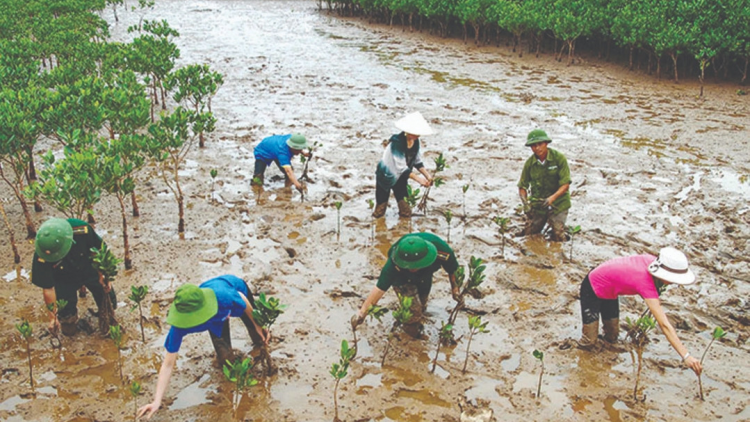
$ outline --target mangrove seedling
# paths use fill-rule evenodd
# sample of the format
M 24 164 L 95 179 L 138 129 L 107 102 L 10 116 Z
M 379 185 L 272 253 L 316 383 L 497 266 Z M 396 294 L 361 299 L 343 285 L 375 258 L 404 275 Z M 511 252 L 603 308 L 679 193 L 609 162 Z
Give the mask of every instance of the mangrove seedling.
M 19 332 L 26 343 L 26 347 L 28 360 L 29 370 L 29 376 L 30 384 L 32 391 L 34 390 L 33 369 L 31 358 L 30 339 L 32 335 L 33 329 L 30 323 L 24 318 L 20 324 L 16 324 L 15 327 Z
M 632 320 L 628 317 L 626 317 L 626 324 L 628 328 L 627 337 L 632 345 L 634 346 L 637 358 L 636 375 L 635 388 L 634 386 L 633 394 L 634 400 L 639 401 L 637 393 L 638 391 L 640 376 L 642 368 L 642 356 L 645 345 L 648 341 L 648 333 L 656 327 L 656 320 L 650 315 L 644 315 L 636 320 Z M 633 352 L 631 349 L 631 356 L 636 364 L 636 357 L 633 356 Z M 645 401 L 645 397 L 641 401 Z
M 467 184 L 462 186 L 462 191 L 463 197 L 462 201 L 463 211 L 463 220 L 465 221 L 467 217 L 466 208 L 466 193 L 469 189 L 470 186 L 471 185 Z
M 419 199 L 420 190 L 419 188 L 415 189 L 412 189 L 411 186 L 407 185 L 407 194 L 405 198 L 404 199 L 411 208 L 413 208 L 417 203 Z
M 499 234 L 501 238 L 501 255 L 504 259 L 504 248 L 506 240 L 505 234 L 508 233 L 508 226 L 510 219 L 506 217 L 495 216 L 492 220 L 498 227 Z
M 334 421 L 340 421 L 338 417 L 337 389 L 341 380 L 346 377 L 351 360 L 355 357 L 356 351 L 354 348 L 350 349 L 347 341 L 342 339 L 340 354 L 340 359 L 338 363 L 333 363 L 330 371 L 329 372 L 335 380 L 333 395 L 335 414 Z
M 253 367 L 253 362 L 251 356 L 245 359 L 237 358 L 234 363 L 227 361 L 223 366 L 223 372 L 226 379 L 234 384 L 234 389 L 232 401 L 233 410 L 236 412 L 239 406 L 242 392 L 258 383 L 251 372 L 251 368 Z
M 451 224 L 453 216 L 452 212 L 450 210 L 446 210 L 442 213 L 448 225 L 447 240 L 448 243 L 450 243 Z
M 441 151 L 438 157 L 434 158 L 435 165 L 435 169 L 432 174 L 433 184 L 436 188 L 444 184 L 444 178 L 435 175 L 441 172 L 448 168 L 446 161 Z M 421 212 L 426 214 L 428 197 L 432 186 L 428 186 L 425 191 L 417 207 L 417 211 Z
M 387 354 L 388 353 L 395 330 L 398 326 L 406 324 L 413 316 L 411 309 L 413 298 L 408 296 L 403 296 L 398 293 L 399 306 L 392 314 L 394 318 L 394 322 L 388 335 L 388 339 L 381 363 L 382 367 L 385 362 Z
M 143 321 L 142 302 L 149 291 L 147 286 L 131 286 L 131 294 L 127 297 L 134 303 L 131 307 L 131 312 L 137 308 L 139 311 L 139 322 L 142 336 L 142 340 L 145 344 L 145 334 L 143 325 Z
M 482 322 L 481 316 L 477 315 L 469 317 L 468 321 L 469 329 L 469 336 L 467 345 L 465 361 L 463 366 L 462 373 L 465 373 L 468 361 L 470 351 L 470 347 L 473 336 L 478 333 L 486 333 L 490 331 L 486 329 L 488 322 Z
M 262 327 L 263 330 L 270 331 L 270 327 L 274 324 L 277 318 L 283 313 L 287 306 L 280 304 L 279 299 L 272 297 L 266 298 L 265 293 L 260 293 L 259 298 L 254 301 L 253 318 L 258 325 Z M 263 362 L 266 375 L 271 375 L 275 373 L 276 369 L 272 363 L 268 347 L 265 343 L 262 348 L 259 359 Z
M 46 309 L 53 315 L 56 321 L 58 313 L 61 311 L 68 305 L 68 301 L 63 299 L 59 299 L 55 301 L 57 302 L 50 303 L 46 305 Z M 59 331 L 56 326 L 54 329 L 50 331 L 51 333 L 57 341 L 58 345 L 52 347 L 61 347 L 61 339 L 59 335 Z
M 108 292 L 107 287 L 118 273 L 118 266 L 123 260 L 116 258 L 114 254 L 108 249 L 106 244 L 102 243 L 101 249 L 91 248 L 91 252 L 93 253 L 92 266 L 103 275 L 101 283 L 105 293 L 102 296 L 101 305 L 99 308 L 99 330 L 102 335 L 107 335 L 110 326 L 120 326 L 115 318 L 114 311 Z
M 432 363 L 431 373 L 435 373 L 434 372 L 436 368 L 436 364 L 439 354 L 440 349 L 442 344 L 450 342 L 453 338 L 453 325 L 449 323 L 441 322 L 441 327 L 438 338 L 438 343 L 436 353 Z
M 340 236 L 340 210 L 343 204 L 342 201 L 336 201 L 334 204 L 335 207 L 337 211 L 337 236 Z
M 307 150 L 310 155 L 306 157 L 300 153 L 300 160 L 304 165 L 302 173 L 299 179 L 301 181 L 310 181 L 308 174 L 308 165 L 311 160 L 313 156 L 314 150 L 318 147 L 318 143 L 316 140 Z
M 122 363 L 121 352 L 123 340 L 123 333 L 121 327 L 118 325 L 114 326 L 109 326 L 109 335 L 114 343 L 117 350 L 118 361 L 118 365 L 120 380 L 123 381 Z
M 541 390 L 542 379 L 544 372 L 544 353 L 540 351 L 535 349 L 532 353 L 534 357 L 540 361 L 541 365 L 540 373 L 538 383 L 537 395 L 536 393 L 537 400 L 540 396 Z
M 218 170 L 216 169 L 212 169 L 210 170 L 211 182 L 211 199 L 212 203 L 215 199 L 215 197 L 214 190 L 215 180 L 218 175 Z
M 569 236 L 570 236 L 570 249 L 569 260 L 573 262 L 573 243 L 575 234 L 579 233 L 581 231 L 581 227 L 582 226 L 579 225 L 575 226 L 566 226 L 566 231 Z
M 129 387 L 129 391 L 133 399 L 134 407 L 134 421 L 137 420 L 137 408 L 138 410 L 137 398 L 141 391 L 141 386 L 139 382 L 135 381 L 133 381 Z
M 703 353 L 700 362 L 702 366 L 704 361 L 704 360 L 709 349 L 715 340 L 720 339 L 726 336 L 727 332 L 726 332 L 720 327 L 716 327 L 712 333 L 712 338 Z M 702 387 L 702 382 L 701 375 L 698 375 L 700 396 L 701 400 L 705 400 Z
M 470 259 L 468 280 L 464 284 L 464 272 L 463 267 L 459 267 L 456 272 L 456 283 L 459 289 L 459 299 L 449 318 L 449 323 L 455 324 L 455 320 L 459 311 L 464 305 L 464 297 L 468 294 L 475 298 L 480 298 L 481 294 L 477 288 L 484 282 L 486 276 L 484 273 L 486 266 L 481 258 L 475 258 L 473 255 Z

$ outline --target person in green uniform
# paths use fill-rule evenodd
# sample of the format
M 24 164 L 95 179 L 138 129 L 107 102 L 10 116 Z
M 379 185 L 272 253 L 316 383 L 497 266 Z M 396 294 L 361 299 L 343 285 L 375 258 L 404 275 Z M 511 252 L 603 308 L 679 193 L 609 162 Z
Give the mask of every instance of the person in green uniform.
M 103 241 L 89 224 L 79 219 L 50 218 L 39 227 L 35 242 L 35 252 L 33 257 L 31 279 L 32 284 L 43 289 L 43 298 L 46 305 L 54 304 L 58 300 L 66 300 L 68 304 L 57 312 L 50 312 L 49 330 L 62 329 L 63 334 L 71 336 L 77 332 L 78 315 L 77 310 L 77 291 L 82 286 L 87 287 L 91 292 L 99 309 L 104 294 L 109 294 L 114 309 L 117 303 L 114 290 L 109 284 L 103 286 L 103 275 L 93 267 L 91 248 L 101 248 Z
M 457 302 L 460 298 L 455 273 L 459 266 L 452 248 L 439 237 L 433 234 L 424 232 L 407 234 L 397 241 L 388 251 L 388 260 L 382 269 L 376 285 L 371 291 L 356 315 L 352 316 L 351 323 L 354 328 L 363 322 L 369 308 L 377 303 L 391 286 L 398 294 L 413 297 L 411 310 L 414 315 L 408 324 L 419 324 L 426 307 L 433 280 L 433 274 L 441 268 L 447 272 L 451 285 L 452 296 Z
M 546 223 L 552 228 L 552 241 L 565 241 L 565 225 L 571 203 L 569 189 L 571 181 L 568 163 L 564 155 L 558 151 L 547 147 L 551 140 L 544 130 L 537 129 L 528 133 L 526 145 L 532 149 L 533 155 L 525 162 L 521 176 L 518 183 L 519 193 L 527 217 L 524 229 L 517 236 L 523 236 L 541 233 Z

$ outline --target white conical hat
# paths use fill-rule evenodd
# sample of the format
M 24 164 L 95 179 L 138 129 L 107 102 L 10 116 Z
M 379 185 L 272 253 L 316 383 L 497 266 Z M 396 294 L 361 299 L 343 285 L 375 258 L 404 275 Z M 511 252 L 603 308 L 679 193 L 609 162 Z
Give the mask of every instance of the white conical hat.
M 395 122 L 395 126 L 399 129 L 407 133 L 419 136 L 430 135 L 434 133 L 427 122 L 423 117 L 420 112 L 416 112 L 409 114 Z

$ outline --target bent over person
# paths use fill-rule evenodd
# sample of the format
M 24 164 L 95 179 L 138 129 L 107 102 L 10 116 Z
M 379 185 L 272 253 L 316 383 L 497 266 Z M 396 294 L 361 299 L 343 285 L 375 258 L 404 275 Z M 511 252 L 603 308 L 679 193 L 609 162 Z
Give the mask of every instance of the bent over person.
M 363 322 L 370 307 L 378 302 L 388 289 L 392 286 L 399 295 L 413 297 L 412 310 L 413 316 L 408 324 L 419 327 L 423 312 L 425 311 L 435 272 L 442 268 L 448 273 L 451 286 L 452 295 L 455 300 L 459 301 L 459 289 L 456 283 L 455 273 L 459 266 L 454 253 L 450 246 L 436 235 L 429 233 L 412 233 L 404 236 L 391 247 L 388 252 L 388 260 L 382 269 L 376 285 L 369 294 L 357 314 L 353 316 L 351 321 L 354 328 Z
M 695 276 L 688 266 L 688 261 L 685 255 L 675 248 L 668 247 L 661 249 L 658 258 L 648 254 L 630 256 L 613 259 L 598 266 L 583 279 L 580 290 L 580 301 L 583 326 L 579 347 L 589 349 L 596 344 L 598 337 L 600 314 L 603 324 L 605 340 L 612 343 L 618 341 L 619 329 L 619 295 L 641 295 L 670 344 L 680 356 L 684 364 L 691 368 L 698 375 L 702 369 L 700 362 L 691 355 L 679 339 L 660 304 L 659 291 L 662 286 L 671 284 L 686 285 L 695 282 Z
M 83 285 L 91 291 L 99 311 L 104 294 L 109 294 L 113 308 L 117 305 L 114 289 L 108 284 L 103 287 L 103 275 L 93 267 L 91 248 L 102 248 L 103 241 L 89 224 L 79 219 L 50 218 L 40 226 L 35 241 L 35 252 L 33 257 L 31 279 L 32 284 L 42 288 L 45 305 L 49 306 L 60 300 L 67 300 L 67 305 L 56 312 L 50 311 L 49 330 L 61 329 L 62 333 L 69 337 L 78 332 L 77 292 Z
M 226 360 L 233 361 L 229 317 L 240 317 L 255 346 L 268 342 L 269 333 L 261 329 L 254 320 L 252 316 L 253 297 L 246 282 L 236 276 L 224 275 L 209 280 L 198 286 L 190 284 L 183 285 L 176 291 L 175 298 L 169 310 L 167 321 L 172 326 L 165 340 L 166 354 L 160 369 L 153 402 L 140 408 L 138 412 L 138 417 L 145 415 L 149 418 L 160 408 L 163 397 L 167 389 L 183 338 L 188 334 L 208 331 L 215 350 L 218 364 L 222 366 Z
M 567 160 L 563 154 L 547 146 L 552 141 L 543 130 L 535 129 L 528 134 L 525 146 L 529 146 L 534 154 L 525 162 L 520 179 L 518 183 L 519 193 L 527 217 L 524 229 L 517 235 L 522 236 L 541 233 L 546 223 L 552 228 L 552 241 L 565 241 L 565 225 L 571 203 L 569 189 L 571 181 L 569 168 Z
M 291 159 L 295 156 L 301 154 L 307 158 L 311 158 L 311 153 L 302 151 L 310 146 L 305 137 L 300 134 L 289 134 L 285 135 L 274 135 L 263 139 L 254 149 L 255 164 L 254 165 L 254 174 L 252 183 L 256 185 L 263 185 L 264 175 L 266 169 L 271 163 L 275 163 L 278 168 L 285 175 L 285 184 L 287 187 L 293 185 L 300 192 L 304 191 L 304 186 L 296 177 L 292 168 Z

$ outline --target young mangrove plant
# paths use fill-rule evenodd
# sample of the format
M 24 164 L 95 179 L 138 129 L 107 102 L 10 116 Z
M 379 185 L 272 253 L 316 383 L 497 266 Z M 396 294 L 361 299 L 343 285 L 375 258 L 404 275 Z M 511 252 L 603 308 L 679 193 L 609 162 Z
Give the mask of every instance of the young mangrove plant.
M 440 349 L 442 344 L 450 342 L 453 338 L 453 325 L 449 323 L 441 322 L 441 328 L 439 333 L 436 354 L 433 360 L 432 365 L 430 372 L 434 373 Z
M 466 193 L 469 189 L 471 185 L 467 184 L 462 186 L 462 190 L 463 198 L 462 196 L 463 216 L 462 218 L 465 222 L 467 217 L 466 208 Z
M 335 201 L 334 205 L 337 211 L 337 237 L 340 236 L 340 210 L 344 202 L 340 201 Z
M 436 175 L 443 171 L 448 167 L 441 151 L 438 157 L 434 159 L 435 164 L 435 168 L 432 174 L 433 184 L 436 188 L 444 184 L 444 178 Z M 419 212 L 426 214 L 427 208 L 427 203 L 430 191 L 432 186 L 428 186 L 425 191 L 419 203 L 416 208 Z
M 712 338 L 703 353 L 700 362 L 702 366 L 704 361 L 704 360 L 709 349 L 715 340 L 720 339 L 726 336 L 727 332 L 726 332 L 720 327 L 716 327 L 712 333 Z M 703 391 L 702 386 L 702 382 L 701 375 L 698 375 L 699 387 L 700 396 L 701 400 L 705 400 Z
M 506 241 L 505 234 L 509 231 L 508 225 L 511 219 L 504 217 L 494 216 L 492 220 L 498 227 L 498 231 L 501 239 L 501 255 L 504 260 L 504 248 Z
M 21 335 L 24 340 L 26 344 L 27 357 L 28 357 L 29 374 L 30 388 L 34 391 L 33 368 L 31 358 L 30 340 L 33 332 L 33 329 L 30 323 L 24 318 L 21 323 L 14 325 Z
M 330 371 L 329 372 L 335 380 L 333 395 L 335 415 L 334 420 L 336 422 L 341 421 L 338 417 L 338 413 L 337 390 L 340 382 L 348 373 L 349 366 L 351 361 L 355 356 L 356 352 L 354 348 L 350 349 L 347 341 L 342 339 L 340 354 L 340 359 L 338 363 L 333 363 Z
M 403 199 L 406 201 L 410 208 L 414 208 L 418 201 L 419 200 L 420 190 L 419 188 L 413 189 L 407 183 L 407 194 L 405 198 Z
M 575 235 L 581 231 L 581 227 L 582 226 L 579 225 L 575 226 L 566 226 L 566 231 L 567 233 L 570 237 L 570 247 L 569 260 L 573 262 L 573 243 Z
M 258 325 L 262 327 L 263 330 L 270 331 L 270 327 L 274 324 L 279 315 L 283 313 L 287 306 L 280 304 L 279 299 L 272 297 L 266 298 L 265 293 L 260 293 L 259 298 L 254 301 L 253 318 Z M 270 376 L 274 374 L 276 370 L 272 363 L 270 354 L 268 350 L 268 346 L 264 344 L 259 359 L 263 362 L 265 373 Z
M 384 353 L 381 362 L 381 366 L 383 366 L 385 362 L 387 354 L 391 345 L 391 342 L 396 328 L 407 323 L 413 316 L 411 309 L 413 298 L 408 296 L 403 296 L 399 294 L 398 296 L 399 302 L 399 306 L 392 314 L 394 318 L 394 322 L 388 335 L 388 339 Z
M 212 169 L 210 170 L 211 182 L 211 202 L 215 202 L 215 195 L 214 190 L 215 180 L 218 175 L 218 170 L 216 169 Z
M 253 362 L 251 356 L 242 360 L 241 358 L 237 358 L 234 363 L 227 361 L 223 366 L 223 372 L 226 379 L 234 384 L 234 388 L 232 400 L 232 407 L 234 412 L 236 412 L 239 406 L 242 393 L 246 390 L 258 383 L 251 372 L 251 368 L 253 367 Z
M 57 315 L 68 305 L 68 301 L 63 299 L 59 299 L 55 301 L 57 302 L 50 303 L 46 305 L 46 309 L 55 316 L 54 317 L 57 321 Z M 57 346 L 53 347 L 61 347 L 62 343 L 59 331 L 56 326 L 50 332 L 54 337 L 57 341 Z
M 463 366 L 462 373 L 465 373 L 468 361 L 470 351 L 470 347 L 473 336 L 478 333 L 486 333 L 490 331 L 486 329 L 488 322 L 482 322 L 481 316 L 477 315 L 469 317 L 468 321 L 469 329 L 469 336 L 467 345 L 465 361 Z
M 445 219 L 448 226 L 447 237 L 447 242 L 450 243 L 451 224 L 453 216 L 452 212 L 450 210 L 446 210 L 442 213 Z
M 481 258 L 475 258 L 473 255 L 470 259 L 468 280 L 464 284 L 464 271 L 462 266 L 456 272 L 456 282 L 459 289 L 459 300 L 451 313 L 449 319 L 449 324 L 455 324 L 455 320 L 459 311 L 464 306 L 464 297 L 468 294 L 475 298 L 480 298 L 481 294 L 477 288 L 484 282 L 486 276 L 484 273 L 486 266 Z
M 113 342 L 117 350 L 118 362 L 118 368 L 119 372 L 120 380 L 123 381 L 122 362 L 121 352 L 123 340 L 123 333 L 121 327 L 118 325 L 114 326 L 109 326 L 109 335 Z
M 138 396 L 141 392 L 141 385 L 138 381 L 133 381 L 130 386 L 129 389 L 130 394 L 133 399 L 134 407 L 134 421 L 138 420 L 137 419 L 137 411 L 138 407 L 137 398 Z
M 139 311 L 139 322 L 142 336 L 142 340 L 145 344 L 145 335 L 143 323 L 144 319 L 142 309 L 142 302 L 148 293 L 148 286 L 131 286 L 131 293 L 127 298 L 134 303 L 131 307 L 131 312 L 137 308 Z
M 535 349 L 532 353 L 534 357 L 535 358 L 539 360 L 541 364 L 541 366 L 538 383 L 537 393 L 536 395 L 537 399 L 540 397 L 542 381 L 543 376 L 544 372 L 544 353 L 540 351 Z
M 109 327 L 114 325 L 119 326 L 115 318 L 113 306 L 106 288 L 114 279 L 118 272 L 117 266 L 123 261 L 114 256 L 105 243 L 102 243 L 101 249 L 91 248 L 91 252 L 94 254 L 92 260 L 92 266 L 103 275 L 102 286 L 104 290 L 99 311 L 99 330 L 102 335 L 107 335 L 110 329 Z
M 179 69 L 172 73 L 167 75 L 165 80 L 164 87 L 168 92 L 174 90 L 173 98 L 177 102 L 192 110 L 196 115 L 201 114 L 208 118 L 207 122 L 214 118 L 211 111 L 211 99 L 216 93 L 223 83 L 223 75 L 210 69 L 209 65 L 205 64 L 201 65 L 196 64 L 192 64 Z M 213 132 L 213 123 L 201 125 L 197 131 L 199 139 L 199 147 L 203 148 L 205 144 L 204 132 Z
M 626 316 L 626 324 L 628 328 L 627 337 L 634 348 L 637 357 L 636 378 L 633 393 L 634 400 L 639 401 L 645 401 L 645 397 L 641 400 L 638 399 L 638 392 L 640 376 L 642 368 L 642 356 L 644 348 L 648 340 L 648 333 L 656 327 L 656 320 L 650 315 L 644 315 L 636 320 L 632 320 Z M 633 352 L 631 349 L 631 356 L 636 364 L 636 357 L 633 356 Z
M 311 181 L 308 175 L 308 166 L 313 156 L 314 151 L 318 148 L 318 143 L 316 140 L 307 150 L 310 155 L 306 157 L 300 153 L 300 160 L 304 165 L 303 170 L 299 179 L 301 181 L 306 181 L 311 182 Z

